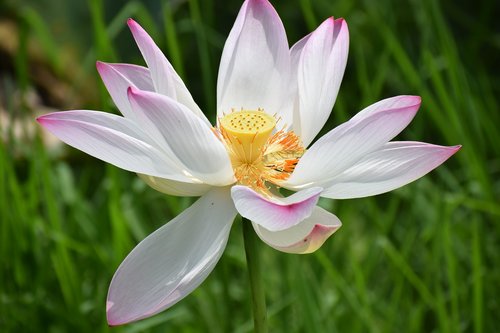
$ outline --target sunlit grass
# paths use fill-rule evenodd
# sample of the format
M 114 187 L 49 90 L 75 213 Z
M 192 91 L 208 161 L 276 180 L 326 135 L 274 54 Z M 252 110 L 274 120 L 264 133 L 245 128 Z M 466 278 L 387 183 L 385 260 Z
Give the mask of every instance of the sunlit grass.
M 481 19 L 471 18 L 478 27 L 468 34 L 457 22 L 467 10 L 453 5 L 443 8 L 435 1 L 406 1 L 299 0 L 274 2 L 293 43 L 329 16 L 344 17 L 349 25 L 351 45 L 348 66 L 334 111 L 324 132 L 355 114 L 358 110 L 382 98 L 402 94 L 422 95 L 423 103 L 418 115 L 399 138 L 449 145 L 463 144 L 462 150 L 429 176 L 397 191 L 372 198 L 343 201 L 323 200 L 320 204 L 336 214 L 345 224 L 316 254 L 299 256 L 280 253 L 262 244 L 271 332 L 493 332 L 497 326 L 500 294 L 500 226 L 500 151 L 498 70 L 487 54 L 466 52 L 478 37 L 477 31 L 489 32 L 493 14 L 480 7 Z M 224 257 L 205 283 L 186 299 L 160 315 L 122 328 L 107 328 L 104 307 L 108 284 L 119 263 L 141 239 L 190 205 L 192 199 L 168 197 L 149 188 L 133 174 L 117 169 L 67 147 L 62 154 L 43 145 L 40 137 L 22 140 L 7 125 L 0 148 L 0 332 L 250 332 L 252 328 L 250 301 L 240 224 L 236 221 Z M 86 86 L 95 93 L 76 107 L 116 112 L 94 69 L 95 60 L 142 63 L 140 55 L 126 29 L 125 19 L 132 16 L 144 25 L 168 56 L 209 118 L 214 120 L 216 74 L 222 46 L 240 5 L 238 1 L 226 6 L 214 0 L 127 2 L 121 5 L 99 0 L 89 0 L 82 19 L 55 17 L 58 27 L 51 23 L 52 11 L 60 2 L 48 1 L 45 10 L 37 1 L 23 1 L 24 7 L 6 7 L 19 24 L 19 44 L 11 75 L 0 72 L 1 99 L 10 121 L 28 116 L 28 128 L 35 126 L 33 106 L 22 101 L 34 83 L 28 44 L 36 39 L 47 66 L 76 90 Z M 483 49 L 498 52 L 498 44 L 490 43 Z M 72 10 L 68 6 L 58 10 L 60 16 Z M 68 65 L 68 49 L 75 58 Z

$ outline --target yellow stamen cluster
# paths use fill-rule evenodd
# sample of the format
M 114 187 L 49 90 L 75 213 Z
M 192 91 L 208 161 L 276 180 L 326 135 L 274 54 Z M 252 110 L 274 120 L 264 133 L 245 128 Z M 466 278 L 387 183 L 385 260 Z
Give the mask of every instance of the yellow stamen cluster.
M 274 133 L 277 119 L 265 113 L 261 108 L 257 110 L 244 110 L 230 113 L 219 120 L 219 130 L 231 160 L 235 176 L 239 184 L 246 185 L 263 194 L 269 194 L 269 184 L 279 185 L 280 182 L 289 178 L 304 150 L 299 138 L 293 131 L 287 132 L 281 130 Z

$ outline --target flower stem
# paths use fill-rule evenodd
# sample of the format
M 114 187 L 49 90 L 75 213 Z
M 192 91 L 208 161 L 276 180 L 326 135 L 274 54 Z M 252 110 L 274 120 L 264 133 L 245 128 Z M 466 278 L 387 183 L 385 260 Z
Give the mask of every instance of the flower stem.
M 266 305 L 261 273 L 261 268 L 257 244 L 258 239 L 250 221 L 242 217 L 244 244 L 249 275 L 252 300 L 252 305 L 254 320 L 254 333 L 268 333 L 267 322 L 267 316 Z

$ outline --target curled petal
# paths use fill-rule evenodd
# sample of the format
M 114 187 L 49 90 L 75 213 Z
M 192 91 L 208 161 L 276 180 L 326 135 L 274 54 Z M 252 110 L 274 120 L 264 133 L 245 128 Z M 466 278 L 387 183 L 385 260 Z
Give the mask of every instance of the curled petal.
M 107 320 L 110 325 L 120 325 L 148 317 L 162 311 L 176 303 L 186 296 L 202 283 L 213 269 L 221 256 L 226 245 L 232 223 L 236 213 L 227 188 L 214 188 L 181 214 L 153 233 L 136 246 L 119 267 L 114 276 L 109 289 L 107 301 Z
M 260 238 L 266 243 L 272 247 L 280 251 L 290 253 L 310 253 L 315 251 L 320 248 L 325 241 L 337 230 L 341 227 L 341 221 L 334 215 L 321 208 L 316 206 L 313 211 L 311 216 L 292 228 L 280 231 L 271 231 L 258 224 L 253 223 L 253 227 Z
M 163 193 L 176 196 L 201 196 L 208 192 L 212 187 L 212 186 L 206 184 L 196 183 L 190 183 L 175 181 L 168 179 L 160 178 L 142 174 L 138 174 L 139 177 L 151 187 L 156 190 Z
M 260 225 L 271 231 L 285 230 L 294 226 L 310 216 L 319 198 L 322 188 L 311 188 L 297 192 L 286 198 L 272 198 L 268 199 L 249 188 L 249 187 L 237 185 L 232 188 L 231 193 L 236 208 L 241 215 L 255 223 Z
M 186 107 L 170 98 L 156 93 L 141 91 L 130 87 L 129 92 L 129 99 L 135 112 L 140 115 L 139 121 L 149 128 L 154 128 L 153 136 L 165 146 L 169 147 L 171 151 L 186 168 L 188 173 L 207 184 L 224 186 L 234 182 L 233 170 L 225 147 L 212 131 L 202 120 L 191 113 Z
M 294 112 L 294 120 L 293 129 L 300 135 L 304 145 L 308 146 L 327 121 L 337 96 L 346 66 L 349 46 L 349 34 L 346 22 L 342 19 L 328 18 L 305 40 L 299 41 L 292 49 L 292 59 L 298 60 L 297 67 L 291 69 L 296 71 L 299 98 L 298 103 L 298 112 Z
M 295 189 L 311 186 L 321 186 L 331 180 L 345 170 L 353 165 L 367 154 L 377 150 L 402 131 L 411 121 L 415 115 L 420 105 L 420 98 L 416 96 L 402 96 L 381 101 L 362 111 L 350 120 L 337 127 L 322 137 L 309 148 L 299 161 L 293 174 L 282 186 Z M 400 103 L 394 103 L 395 100 L 405 101 Z
M 182 80 L 162 52 L 143 28 L 136 22 L 132 19 L 128 19 L 127 23 L 151 73 L 151 78 L 154 86 L 154 90 L 175 100 L 184 105 L 193 112 L 210 127 L 210 123 L 199 107 L 194 101 L 191 95 Z
M 111 114 L 102 112 L 82 110 L 50 113 L 36 119 L 40 124 L 64 142 L 86 153 L 125 170 L 185 182 L 193 182 L 191 178 L 182 173 L 182 165 L 168 155 L 153 142 L 133 122 L 128 119 Z
M 356 198 L 375 195 L 387 192 L 405 185 L 423 176 L 440 165 L 460 149 L 460 146 L 448 147 L 418 142 L 389 142 L 380 149 L 367 155 L 350 168 L 346 170 L 330 182 L 329 186 L 322 194 L 322 196 L 335 199 L 341 199 Z
M 291 124 L 291 106 L 288 98 L 290 62 L 289 48 L 285 31 L 282 22 L 272 5 L 266 0 L 247 0 L 243 5 L 225 44 L 221 59 L 217 84 L 217 109 L 219 118 L 228 113 L 234 108 L 254 109 L 263 108 L 267 113 L 280 115 L 283 123 Z

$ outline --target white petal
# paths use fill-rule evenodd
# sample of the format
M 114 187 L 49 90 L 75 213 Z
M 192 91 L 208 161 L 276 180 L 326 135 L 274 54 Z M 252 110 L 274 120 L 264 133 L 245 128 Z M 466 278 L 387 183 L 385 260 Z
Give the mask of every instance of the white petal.
M 297 80 L 297 78 L 296 78 L 298 70 L 300 59 L 301 54 L 303 49 L 307 43 L 312 34 L 313 33 L 310 33 L 302 38 L 293 45 L 290 49 L 291 72 L 294 77 L 294 78 L 291 79 Z
M 269 114 L 276 114 L 282 118 L 282 123 L 290 125 L 292 119 L 290 102 L 288 92 L 290 69 L 290 58 L 288 44 L 284 28 L 278 15 L 272 6 L 268 1 L 256 0 L 248 0 L 243 5 L 223 49 L 219 71 L 217 86 L 217 103 L 218 117 L 222 117 L 224 113 L 229 113 L 233 109 L 252 109 L 263 108 Z
M 309 217 L 319 198 L 322 188 L 311 188 L 297 192 L 286 198 L 266 198 L 248 187 L 236 185 L 232 187 L 231 194 L 236 208 L 241 215 L 255 223 L 261 225 L 270 231 L 284 230 L 292 227 Z
M 300 104 L 298 90 L 298 72 L 300 57 L 303 49 L 306 44 L 312 33 L 310 33 L 301 39 L 292 46 L 290 50 L 290 80 L 289 99 L 294 102 L 292 107 L 293 111 L 293 122 L 291 128 L 295 133 L 300 134 L 300 121 L 299 106 Z
M 137 175 L 150 186 L 156 190 L 163 193 L 176 196 L 201 196 L 208 192 L 212 187 L 212 186 L 206 184 L 198 183 L 192 183 L 180 182 L 162 178 L 160 178 L 142 174 Z
M 346 22 L 342 19 L 329 18 L 322 23 L 309 37 L 303 46 L 298 44 L 296 53 L 300 52 L 300 58 L 298 63 L 297 72 L 299 103 L 298 102 L 299 112 L 293 115 L 299 119 L 294 118 L 294 131 L 300 135 L 305 146 L 309 145 L 328 119 L 337 96 L 346 66 L 349 46 L 349 35 Z
M 215 188 L 200 199 L 184 212 L 150 235 L 135 247 L 122 263 L 116 272 L 110 285 L 107 301 L 107 317 L 109 325 L 119 325 L 145 318 L 162 311 L 176 303 L 185 297 L 201 284 L 213 269 L 221 256 L 226 245 L 232 223 L 236 213 L 227 189 Z
M 405 185 L 423 176 L 441 164 L 457 151 L 460 149 L 460 146 L 450 147 L 441 146 L 417 142 L 389 142 L 380 149 L 367 155 L 353 166 L 346 170 L 330 182 L 331 186 L 322 193 L 322 196 L 335 199 L 357 198 L 375 195 L 387 192 Z
M 341 227 L 341 221 L 334 215 L 321 208 L 316 206 L 311 216 L 295 226 L 286 230 L 273 232 L 266 229 L 259 224 L 253 223 L 253 227 L 260 238 L 266 243 L 272 247 L 280 251 L 290 253 L 310 253 L 315 251 L 337 230 Z
M 195 102 L 182 80 L 176 72 L 165 56 L 144 29 L 138 23 L 131 19 L 127 21 L 129 27 L 150 71 L 153 84 L 156 92 L 163 94 L 175 100 L 184 105 L 188 108 L 208 125 L 211 124 Z
M 66 143 L 88 154 L 126 170 L 139 173 L 186 182 L 192 182 L 192 180 L 181 173 L 180 165 L 173 160 L 153 143 L 149 139 L 135 124 L 128 119 L 107 113 L 94 111 L 68 111 L 51 113 L 38 118 L 38 122 L 53 134 Z
M 216 136 L 211 128 L 207 126 L 200 118 L 195 116 L 184 106 L 168 97 L 155 93 L 142 91 L 131 88 L 129 92 L 129 99 L 135 112 L 140 115 L 140 121 L 149 127 L 155 126 L 157 133 L 153 136 L 157 137 L 161 136 L 172 152 L 187 169 L 188 173 L 208 184 L 220 186 L 231 184 L 234 180 L 233 171 L 228 154 L 223 144 Z
M 361 111 L 361 116 L 358 115 L 329 132 L 312 145 L 301 158 L 291 176 L 282 186 L 295 189 L 307 186 L 321 186 L 354 164 L 366 155 L 378 149 L 402 131 L 412 120 L 420 105 L 420 97 L 407 98 L 414 103 L 408 103 L 403 106 L 389 103 L 386 108 L 380 107 L 375 111 L 371 112 Z M 383 105 L 383 101 L 376 104 Z

